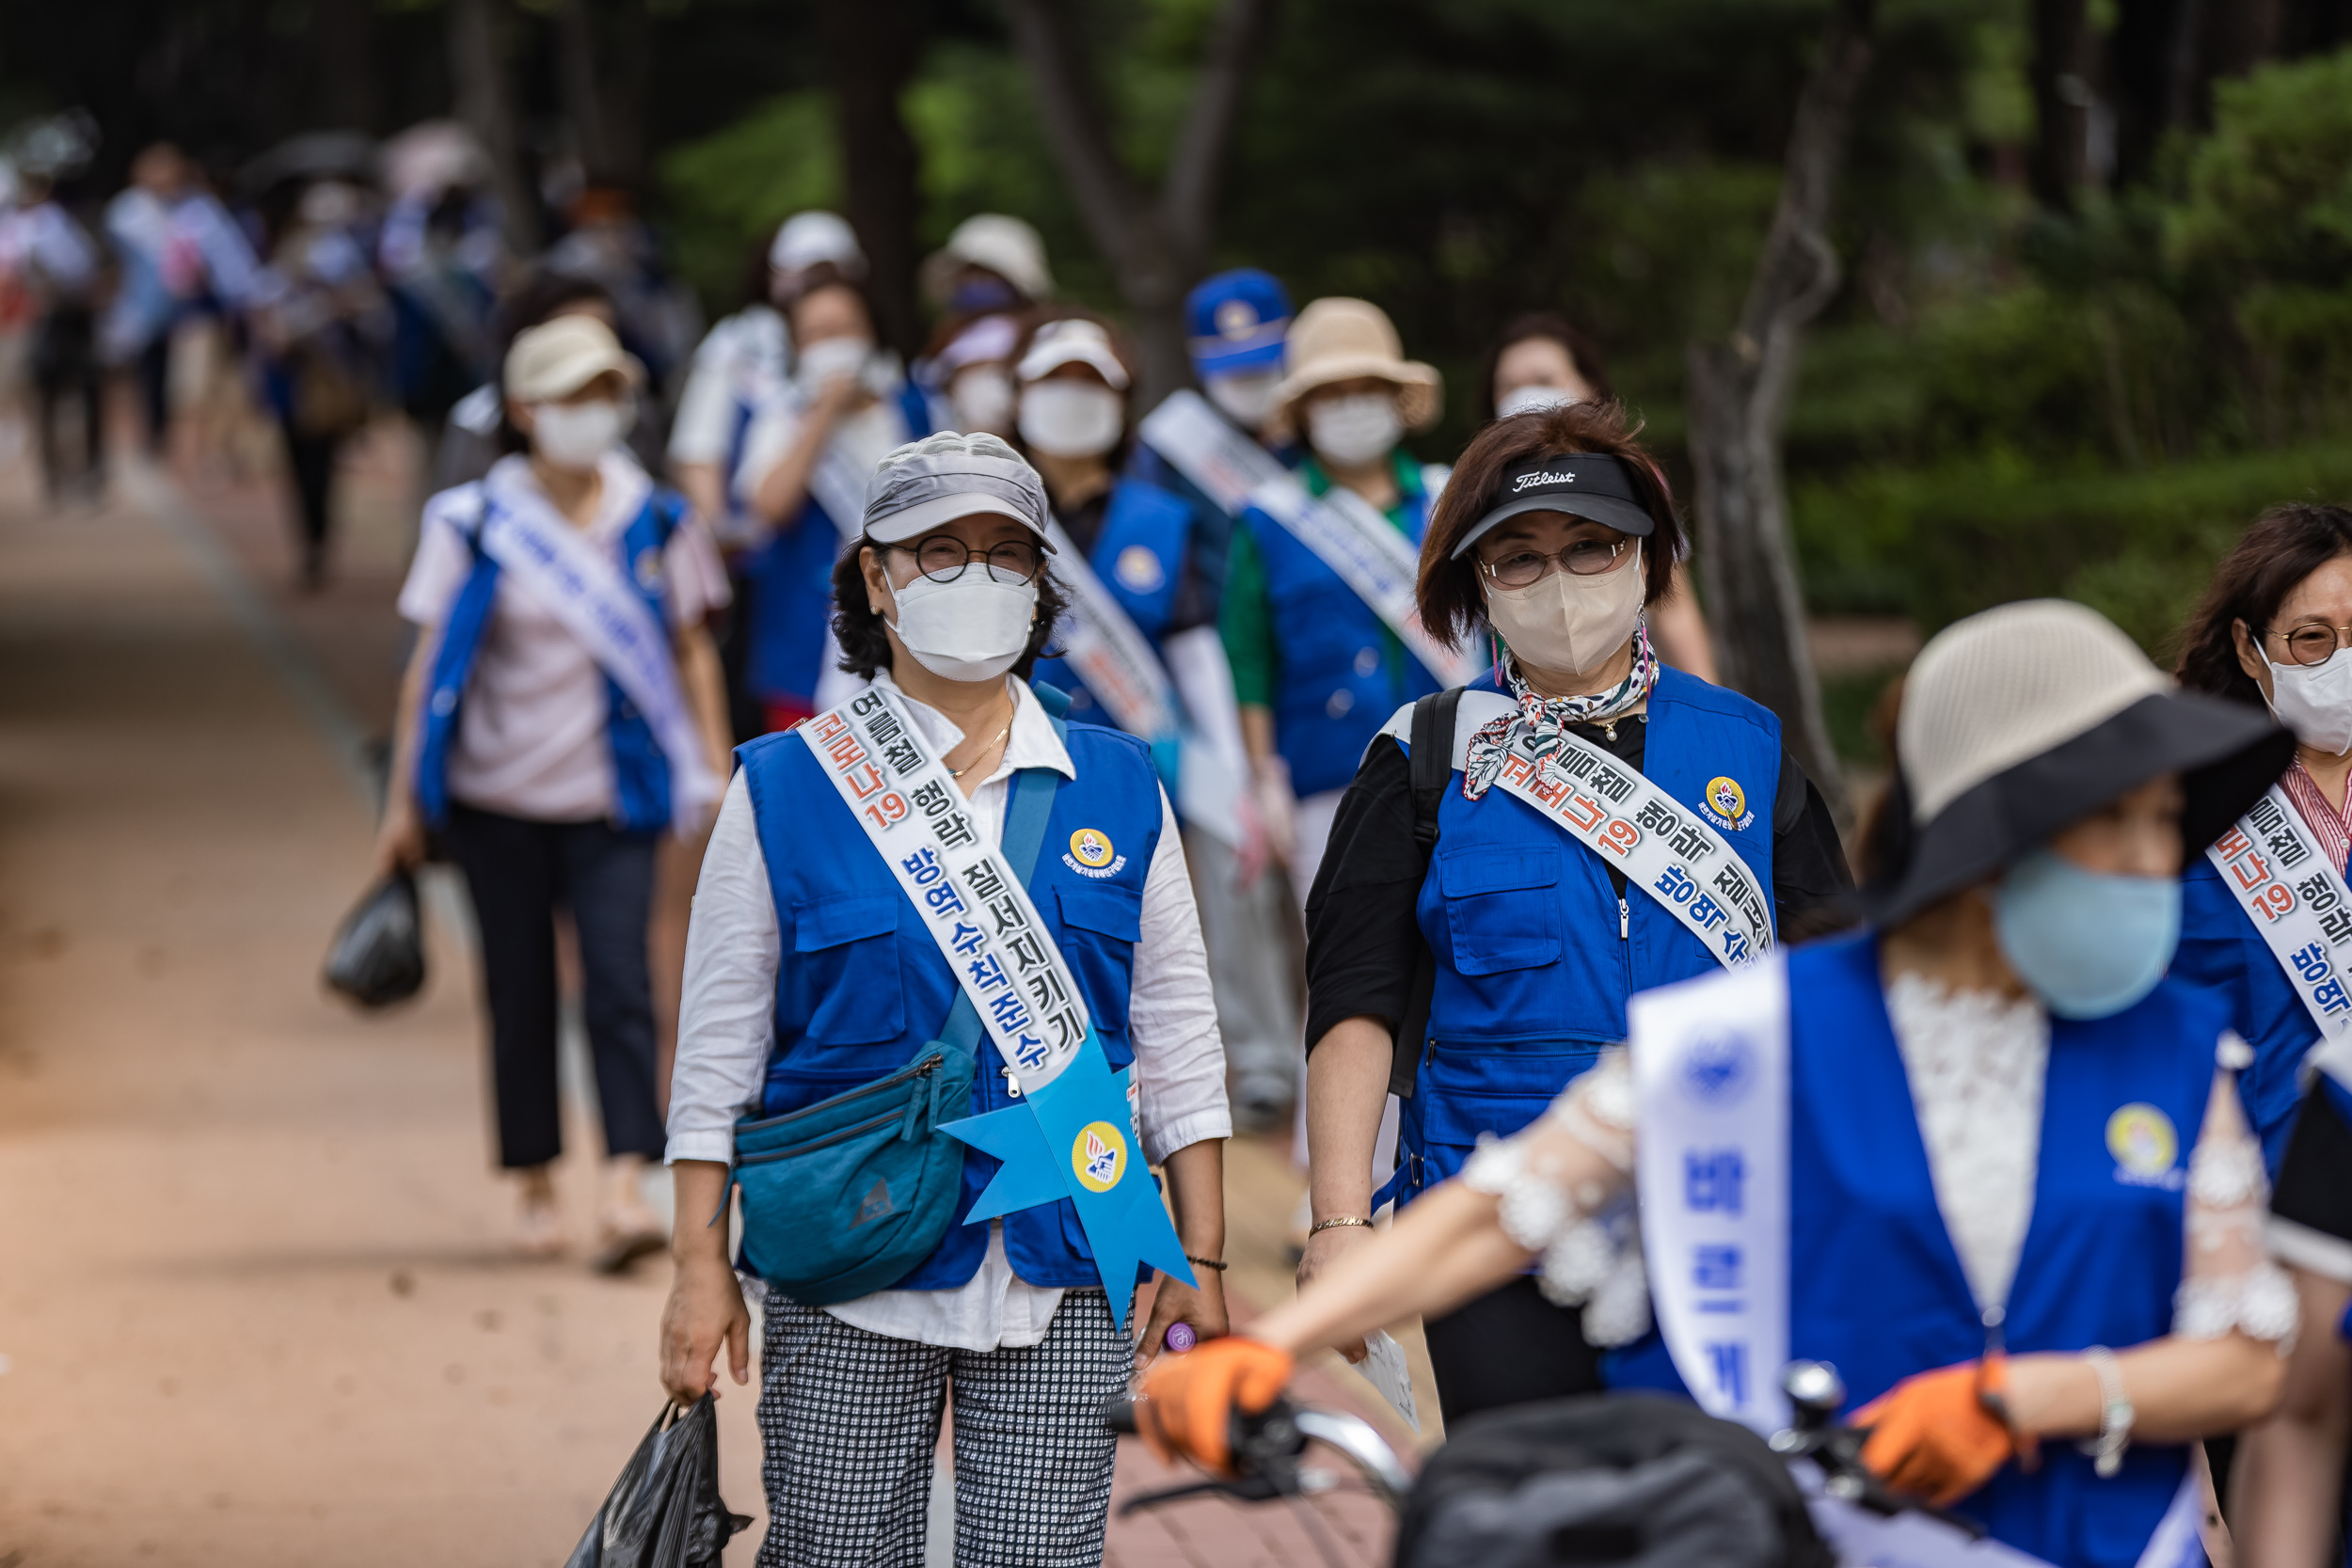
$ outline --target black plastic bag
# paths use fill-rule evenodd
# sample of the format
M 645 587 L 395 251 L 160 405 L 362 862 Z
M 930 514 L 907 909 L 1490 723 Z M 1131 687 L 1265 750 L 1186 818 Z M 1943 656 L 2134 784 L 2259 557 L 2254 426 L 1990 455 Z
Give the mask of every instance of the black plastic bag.
M 682 1414 L 668 1404 L 637 1449 L 566 1564 L 566 1568 L 708 1568 L 719 1563 L 725 1541 L 750 1525 L 749 1517 L 729 1513 L 718 1492 L 717 1435 L 714 1400 L 707 1394 Z
M 324 971 L 326 984 L 362 1007 L 380 1008 L 413 997 L 424 984 L 425 965 L 419 901 L 413 875 L 404 869 L 388 877 L 370 889 L 337 928 Z

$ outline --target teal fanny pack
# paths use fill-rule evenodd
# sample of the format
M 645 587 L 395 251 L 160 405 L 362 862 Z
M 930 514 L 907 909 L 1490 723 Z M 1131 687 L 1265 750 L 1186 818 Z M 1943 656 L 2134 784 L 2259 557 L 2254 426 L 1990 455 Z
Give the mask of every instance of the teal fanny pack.
M 939 1037 L 898 1070 L 785 1116 L 740 1120 L 735 1131 L 734 1182 L 742 1189 L 742 1264 L 796 1302 L 819 1307 L 851 1300 L 889 1287 L 911 1273 L 935 1251 L 954 1219 L 967 1150 L 962 1143 L 937 1132 L 938 1125 L 968 1115 L 983 1030 L 970 996 L 961 987 Z M 1029 768 L 1015 777 L 1002 847 L 1008 864 L 1025 886 L 1034 868 L 1059 779 L 1050 768 Z

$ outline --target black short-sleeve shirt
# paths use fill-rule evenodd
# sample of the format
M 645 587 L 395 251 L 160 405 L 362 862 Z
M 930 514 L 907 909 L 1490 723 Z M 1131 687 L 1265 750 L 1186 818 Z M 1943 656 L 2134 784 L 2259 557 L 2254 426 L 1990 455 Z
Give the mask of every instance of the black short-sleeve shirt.
M 1425 860 L 1416 842 L 1408 759 L 1403 748 L 1383 737 L 1370 748 L 1340 805 L 1307 909 L 1309 1006 L 1306 1037 L 1310 1050 L 1332 1026 L 1351 1017 L 1371 1016 L 1394 1023 L 1406 1012 L 1414 974 L 1424 944 L 1414 911 L 1425 872 Z M 1841 900 L 1853 885 L 1834 820 L 1820 793 L 1784 748 L 1773 823 L 1773 889 L 1776 927 L 1786 941 L 1820 933 L 1847 923 Z M 1645 757 L 1646 716 L 1616 721 L 1613 736 L 1604 725 L 1573 725 L 1573 733 L 1639 769 Z M 1621 870 L 1609 868 L 1620 897 L 1627 886 Z

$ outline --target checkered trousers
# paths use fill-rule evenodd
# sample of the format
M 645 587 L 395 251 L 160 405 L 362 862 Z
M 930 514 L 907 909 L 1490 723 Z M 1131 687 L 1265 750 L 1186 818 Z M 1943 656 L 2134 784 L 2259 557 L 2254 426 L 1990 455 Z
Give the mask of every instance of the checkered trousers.
M 958 1568 L 1097 1568 L 1102 1560 L 1116 1445 L 1099 1417 L 1104 1398 L 1123 1390 L 1132 1368 L 1132 1347 L 1110 1321 L 1102 1291 L 1068 1291 L 1044 1338 L 1038 1345 L 973 1353 L 875 1335 L 816 1309 L 771 1296 L 765 1325 L 758 1421 L 764 1443 L 763 1479 L 771 1520 L 756 1568 L 921 1568 L 927 1512 L 944 1403 L 952 1390 Z

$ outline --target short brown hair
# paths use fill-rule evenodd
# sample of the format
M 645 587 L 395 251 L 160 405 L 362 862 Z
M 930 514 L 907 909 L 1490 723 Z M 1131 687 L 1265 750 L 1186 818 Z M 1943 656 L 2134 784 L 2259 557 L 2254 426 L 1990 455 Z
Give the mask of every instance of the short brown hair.
M 2312 572 L 2337 557 L 2352 553 L 2352 512 L 2336 505 L 2299 503 L 2276 506 L 2262 515 L 2217 564 L 2208 588 L 2185 630 L 2176 676 L 2185 688 L 2264 707 L 2261 689 L 2238 663 L 2233 624 L 2242 619 L 2257 639 L 2266 632 L 2285 597 Z
M 1492 420 L 1496 414 L 1494 386 L 1496 372 L 1502 355 L 1521 341 L 1537 339 L 1554 341 L 1565 351 L 1580 375 L 1603 402 L 1616 398 L 1597 341 L 1564 316 L 1551 310 L 1524 313 L 1511 321 L 1485 356 L 1474 392 L 1481 420 Z
M 1477 434 L 1454 466 L 1425 534 L 1417 589 L 1417 605 L 1423 628 L 1447 646 L 1458 646 L 1483 619 L 1483 602 L 1474 558 L 1452 556 L 1456 543 L 1501 501 L 1504 471 L 1521 460 L 1582 452 L 1613 454 L 1625 464 L 1637 498 L 1653 521 L 1653 531 L 1645 543 L 1645 603 L 1655 604 L 1671 591 L 1673 570 L 1684 553 L 1684 536 L 1664 474 L 1641 443 L 1620 403 L 1581 403 L 1494 420 Z

